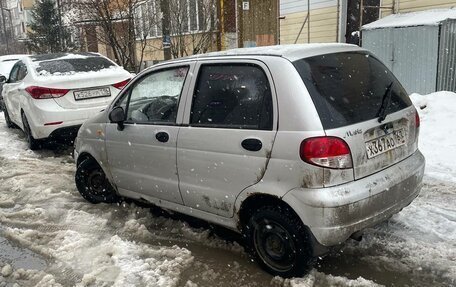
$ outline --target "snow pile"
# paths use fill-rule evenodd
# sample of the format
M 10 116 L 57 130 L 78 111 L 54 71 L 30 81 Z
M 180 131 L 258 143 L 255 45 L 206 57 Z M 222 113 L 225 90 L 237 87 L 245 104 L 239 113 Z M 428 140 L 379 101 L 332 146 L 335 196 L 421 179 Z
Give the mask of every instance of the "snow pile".
M 89 58 L 89 56 L 81 54 L 66 53 L 66 55 L 58 58 L 53 59 L 53 61 L 57 60 L 74 59 L 85 59 Z
M 26 286 L 72 286 L 76 285 L 85 286 L 175 286 L 179 283 L 180 274 L 193 263 L 193 256 L 188 249 L 171 244 L 148 244 L 146 240 L 154 237 L 145 225 L 155 221 L 147 209 L 125 206 L 100 205 L 96 207 L 85 202 L 76 191 L 74 184 L 74 164 L 69 156 L 56 157 L 52 151 L 42 151 L 35 153 L 27 149 L 25 141 L 18 130 L 7 130 L 2 116 L 0 123 L 0 222 L 2 236 L 54 262 L 44 271 L 18 269 L 14 270 L 10 265 L 0 266 L 1 275 L 8 283 L 17 282 Z
M 66 78 L 71 77 L 72 80 L 76 74 L 78 76 L 83 76 L 86 78 L 88 78 L 92 76 L 101 75 L 105 76 L 108 74 L 113 74 L 118 75 L 118 73 L 126 73 L 124 69 L 121 67 L 113 65 L 111 67 L 94 71 L 83 72 L 79 71 L 60 72 L 50 73 L 49 71 L 43 70 L 37 72 L 37 76 L 44 77 L 46 81 L 50 80 L 54 77 L 60 80 L 62 76 Z
M 427 161 L 426 174 L 444 180 L 456 181 L 456 130 L 455 126 L 456 122 L 456 94 L 451 92 L 437 92 L 426 96 L 415 94 L 410 96 L 419 113 L 421 118 L 421 126 L 419 142 L 419 147 L 425 156 Z
M 345 277 L 328 275 L 317 271 L 314 268 L 308 275 L 303 278 L 284 279 L 279 277 L 274 277 L 271 283 L 272 286 L 283 287 L 310 287 L 323 286 L 342 287 L 346 286 L 353 287 L 379 287 L 384 286 L 374 283 L 376 282 L 359 277 L 356 279 L 352 280 Z

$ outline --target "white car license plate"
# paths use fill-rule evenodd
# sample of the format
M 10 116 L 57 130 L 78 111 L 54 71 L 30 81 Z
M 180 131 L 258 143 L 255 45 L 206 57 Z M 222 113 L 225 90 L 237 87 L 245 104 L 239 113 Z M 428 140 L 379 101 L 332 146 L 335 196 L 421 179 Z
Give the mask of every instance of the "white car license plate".
M 106 87 L 107 88 L 103 88 L 87 90 L 76 91 L 74 92 L 74 96 L 75 100 L 82 100 L 95 98 L 104 97 L 110 97 L 111 95 L 110 88 Z
M 366 147 L 368 158 L 372 158 L 387 152 L 405 144 L 406 144 L 406 135 L 404 129 L 399 129 L 373 140 L 366 143 Z

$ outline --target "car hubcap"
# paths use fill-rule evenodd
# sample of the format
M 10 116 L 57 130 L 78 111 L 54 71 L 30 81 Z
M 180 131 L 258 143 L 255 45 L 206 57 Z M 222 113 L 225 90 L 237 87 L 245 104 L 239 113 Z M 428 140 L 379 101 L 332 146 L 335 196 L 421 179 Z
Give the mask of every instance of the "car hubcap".
M 254 242 L 255 248 L 262 260 L 271 268 L 277 271 L 282 272 L 290 270 L 293 266 L 296 255 L 296 248 L 291 236 L 288 231 L 276 222 L 269 220 L 261 220 L 257 225 L 254 231 Z
M 88 177 L 88 186 L 93 194 L 96 195 L 105 195 L 106 193 L 106 179 L 104 173 L 100 170 L 94 170 L 96 171 L 91 172 Z

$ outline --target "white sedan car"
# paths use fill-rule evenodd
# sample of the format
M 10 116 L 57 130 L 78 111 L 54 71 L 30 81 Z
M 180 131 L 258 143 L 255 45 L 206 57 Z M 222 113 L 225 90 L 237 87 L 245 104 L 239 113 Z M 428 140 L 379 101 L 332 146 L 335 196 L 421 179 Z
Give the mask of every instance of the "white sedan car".
M 110 102 L 129 81 L 133 77 L 130 73 L 110 60 L 98 54 L 92 53 L 85 53 L 73 54 L 62 53 L 23 57 L 15 64 L 3 89 L 3 96 L 5 104 L 5 117 L 8 127 L 18 126 L 24 131 L 27 137 L 30 149 L 39 149 L 41 139 L 67 137 L 75 136 L 79 128 L 84 121 L 104 109 Z
M 16 62 L 22 57 L 27 56 L 25 55 L 6 55 L 4 56 L 0 56 L 0 79 L 3 78 L 3 82 L 1 79 L 0 82 L 0 111 L 4 110 L 3 109 L 3 99 L 1 95 L 1 93 L 5 79 L 8 79 L 10 74 L 11 70 Z

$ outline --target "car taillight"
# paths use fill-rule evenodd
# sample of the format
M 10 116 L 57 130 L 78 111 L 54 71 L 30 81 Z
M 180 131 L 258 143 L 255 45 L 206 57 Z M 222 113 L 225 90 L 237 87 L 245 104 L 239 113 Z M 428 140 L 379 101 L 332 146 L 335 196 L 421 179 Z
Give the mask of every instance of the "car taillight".
M 67 94 L 69 91 L 68 89 L 58 89 L 42 87 L 35 86 L 31 86 L 24 89 L 35 99 L 43 99 L 58 98 L 63 96 Z
M 347 169 L 353 167 L 351 152 L 347 143 L 342 139 L 335 137 L 316 137 L 312 138 L 308 138 L 301 143 L 300 150 L 300 156 L 302 160 L 310 164 L 317 165 L 317 166 L 335 169 Z
M 415 127 L 418 128 L 420 127 L 420 117 L 417 111 L 416 110 L 415 117 Z
M 113 84 L 112 86 L 120 90 L 124 88 L 129 82 L 132 79 L 127 79 L 123 81 L 118 83 Z

